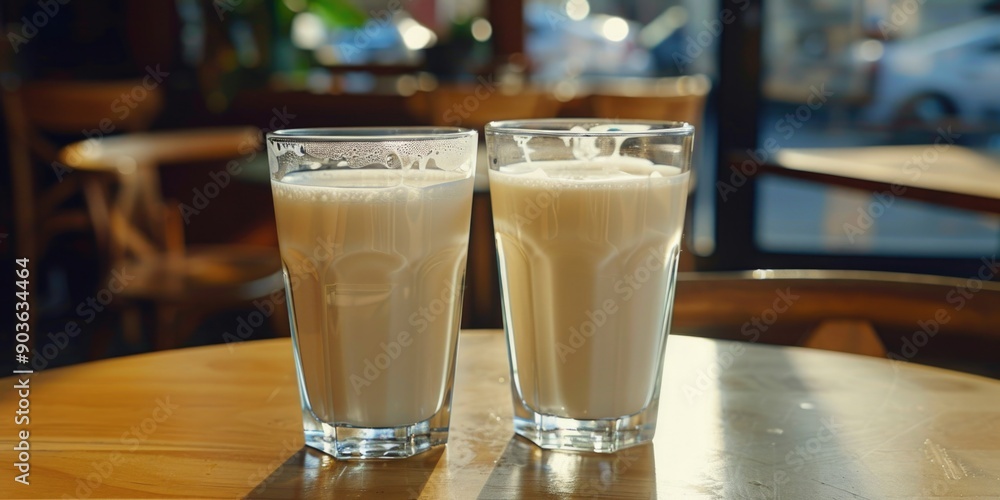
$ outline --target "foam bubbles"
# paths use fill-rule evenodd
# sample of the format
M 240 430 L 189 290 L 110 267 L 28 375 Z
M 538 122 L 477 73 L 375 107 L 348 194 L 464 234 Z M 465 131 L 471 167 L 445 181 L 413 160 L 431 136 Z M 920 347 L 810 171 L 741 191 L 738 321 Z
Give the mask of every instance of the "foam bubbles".
M 587 128 L 581 125 L 576 125 L 569 129 L 561 138 L 565 146 L 570 148 L 574 158 L 578 160 L 593 160 L 604 157 L 621 158 L 620 152 L 622 145 L 629 136 L 586 136 L 588 132 L 597 133 L 614 132 L 631 133 L 649 131 L 652 127 L 646 124 L 624 123 L 616 124 L 598 124 Z M 521 149 L 525 162 L 531 163 L 533 150 L 527 145 L 532 137 L 527 135 L 513 135 L 516 146 Z M 600 154 L 606 149 L 610 149 L 610 155 Z
M 289 173 L 304 169 L 317 170 L 324 168 L 349 168 L 356 169 L 367 168 L 435 170 L 472 174 L 478 145 L 475 136 L 444 139 L 387 141 L 381 140 L 364 141 L 362 137 L 353 142 L 333 141 L 308 141 L 298 140 L 293 137 L 268 139 L 268 151 L 273 161 L 277 163 L 277 177 L 283 177 Z

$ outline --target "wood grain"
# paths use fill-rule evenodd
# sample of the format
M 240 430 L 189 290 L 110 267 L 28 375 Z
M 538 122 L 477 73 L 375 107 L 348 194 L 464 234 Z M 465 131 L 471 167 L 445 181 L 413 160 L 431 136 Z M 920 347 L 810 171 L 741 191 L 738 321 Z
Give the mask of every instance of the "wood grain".
M 461 336 L 450 444 L 409 460 L 361 463 L 337 462 L 313 450 L 303 450 L 291 348 L 286 338 L 131 356 L 38 373 L 31 378 L 31 486 L 14 483 L 12 469 L 0 484 L 2 498 L 114 497 L 261 498 L 359 498 L 510 498 L 611 496 L 621 498 L 936 498 L 957 497 L 996 498 L 1000 485 L 1000 381 L 911 364 L 823 351 L 672 336 L 668 348 L 658 431 L 654 443 L 610 455 L 545 452 L 512 435 L 508 365 L 503 335 L 496 331 L 468 331 Z M 17 395 L 8 391 L 0 403 L 5 422 L 0 439 L 8 465 L 16 429 L 9 419 L 17 405 Z

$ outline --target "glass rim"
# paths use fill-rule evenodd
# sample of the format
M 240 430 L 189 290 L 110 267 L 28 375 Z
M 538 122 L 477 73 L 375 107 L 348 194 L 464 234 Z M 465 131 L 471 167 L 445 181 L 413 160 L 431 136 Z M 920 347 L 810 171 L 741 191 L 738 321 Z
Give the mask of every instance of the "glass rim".
M 490 134 L 512 134 L 555 137 L 642 137 L 665 136 L 681 136 L 693 134 L 695 130 L 694 126 L 687 122 L 680 121 L 631 119 L 625 120 L 594 118 L 555 118 L 553 119 L 527 119 L 492 121 L 485 126 L 485 133 Z M 569 129 L 574 125 L 579 125 L 584 123 L 594 125 L 649 125 L 650 129 L 638 131 L 615 130 L 603 131 L 573 131 Z M 567 126 L 565 129 L 542 128 L 546 126 L 557 126 L 559 125 Z
M 477 130 L 458 127 L 418 126 L 387 126 L 381 127 L 335 127 L 301 128 L 275 130 L 266 134 L 266 141 L 312 141 L 335 142 L 370 142 L 444 140 L 474 137 L 478 134 Z

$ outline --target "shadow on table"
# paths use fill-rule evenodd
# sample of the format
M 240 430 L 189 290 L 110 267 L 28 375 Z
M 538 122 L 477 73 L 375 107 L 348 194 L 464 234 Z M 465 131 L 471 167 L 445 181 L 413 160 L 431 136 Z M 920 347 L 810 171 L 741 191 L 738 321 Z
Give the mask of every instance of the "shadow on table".
M 543 450 L 523 438 L 515 436 L 509 442 L 479 496 L 480 499 L 605 497 L 612 498 L 656 498 L 656 485 L 654 447 L 652 443 L 626 449 L 613 454 L 563 452 Z
M 327 455 L 310 447 L 303 447 L 288 459 L 248 494 L 246 498 L 261 499 L 359 497 L 374 493 L 380 498 L 417 498 L 430 477 L 443 453 L 444 447 L 438 447 L 407 460 L 351 461 L 338 461 Z

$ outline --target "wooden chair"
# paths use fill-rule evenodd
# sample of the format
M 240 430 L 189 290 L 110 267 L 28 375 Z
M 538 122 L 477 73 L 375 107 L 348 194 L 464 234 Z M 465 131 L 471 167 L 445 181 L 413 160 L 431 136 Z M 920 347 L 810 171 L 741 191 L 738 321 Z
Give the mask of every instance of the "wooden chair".
M 94 199 L 84 194 L 108 182 L 109 178 L 103 175 L 71 172 L 58 162 L 59 144 L 49 138 L 55 136 L 77 136 L 82 133 L 102 135 L 110 131 L 132 131 L 146 128 L 162 107 L 162 95 L 156 91 L 147 92 L 141 106 L 134 107 L 121 119 L 111 110 L 111 104 L 141 84 L 141 79 L 97 83 L 75 82 L 33 82 L 15 89 L 2 90 L 2 101 L 8 140 L 16 248 L 17 255 L 31 260 L 36 278 L 31 283 L 37 283 L 39 268 L 54 238 L 65 233 L 84 233 L 94 230 L 87 209 L 76 202 L 81 195 L 88 204 Z M 28 298 L 33 312 L 29 321 L 32 331 L 42 313 L 36 288 Z
M 141 338 L 143 310 L 152 309 L 154 346 L 166 349 L 180 344 L 205 314 L 266 296 L 282 287 L 280 261 L 274 248 L 224 245 L 207 248 L 188 248 L 184 241 L 184 229 L 177 207 L 161 198 L 158 169 L 161 162 L 197 162 L 240 158 L 260 145 L 259 132 L 253 129 L 202 130 L 162 133 L 136 133 L 148 127 L 165 101 L 159 88 L 144 85 L 142 80 L 93 82 L 34 82 L 2 95 L 9 136 L 18 254 L 38 261 L 55 235 L 65 231 L 93 231 L 104 274 L 124 271 L 132 277 L 113 302 L 121 308 L 125 337 L 135 343 Z M 47 134 L 79 137 L 81 133 L 93 138 L 62 148 L 46 139 Z M 282 333 L 288 329 L 284 308 L 275 306 L 274 323 Z M 79 194 L 85 201 L 85 209 L 65 203 Z M 123 103 L 122 95 L 132 96 L 130 104 Z
M 959 368 L 977 366 L 1000 373 L 1000 283 L 985 280 L 998 271 L 985 263 L 981 275 L 963 279 L 911 274 L 857 271 L 793 270 L 765 270 L 724 273 L 680 273 L 677 284 L 672 330 L 679 333 L 733 340 L 803 346 L 933 364 L 944 364 Z
M 180 204 L 163 199 L 159 189 L 160 169 L 169 164 L 218 161 L 240 158 L 261 148 L 260 132 L 252 128 L 203 129 L 130 134 L 103 139 L 95 147 L 85 141 L 68 146 L 60 152 L 60 160 L 79 170 L 115 172 L 118 190 L 95 189 L 92 216 L 99 233 L 107 238 L 103 245 L 110 257 L 109 271 L 126 270 L 132 279 L 120 294 L 127 305 L 122 315 L 126 340 L 137 342 L 142 328 L 142 309 L 152 309 L 154 348 L 167 349 L 181 345 L 208 313 L 244 305 L 255 299 L 270 300 L 269 315 L 277 332 L 288 333 L 287 313 L 283 302 L 280 258 L 274 247 L 235 244 L 192 246 L 185 243 L 184 221 Z M 266 298 L 280 295 L 281 300 Z
M 43 256 L 49 243 L 56 234 L 68 231 L 89 231 L 92 227 L 86 211 L 79 208 L 67 207 L 67 200 L 107 180 L 107 176 L 88 174 L 75 175 L 58 161 L 59 145 L 48 139 L 47 134 L 77 136 L 82 133 L 101 135 L 111 132 L 130 132 L 146 128 L 162 107 L 163 97 L 157 90 L 147 91 L 142 103 L 130 109 L 124 118 L 112 111 L 112 104 L 141 84 L 141 79 L 106 82 L 34 82 L 17 90 L 3 91 L 3 103 L 8 133 L 15 218 L 19 254 L 37 259 Z M 102 120 L 106 120 L 104 130 L 100 129 Z

